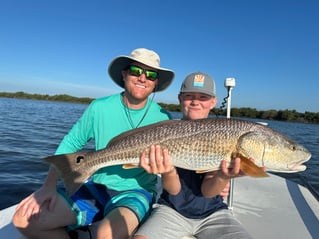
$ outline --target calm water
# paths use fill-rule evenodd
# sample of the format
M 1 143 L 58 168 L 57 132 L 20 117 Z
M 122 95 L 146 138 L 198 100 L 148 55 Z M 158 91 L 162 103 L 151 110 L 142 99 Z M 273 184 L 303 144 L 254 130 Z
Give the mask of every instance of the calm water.
M 63 137 L 69 130 L 85 109 L 87 105 L 69 103 L 0 98 L 0 206 L 0 210 L 18 202 L 23 198 L 40 187 L 45 179 L 48 168 L 47 164 L 42 162 L 41 158 L 53 154 Z M 306 146 L 312 153 L 312 159 L 306 163 L 308 169 L 304 172 L 293 174 L 280 174 L 283 176 L 307 186 L 311 191 L 319 193 L 319 125 L 280 122 L 276 121 L 267 121 L 270 127 L 290 137 L 296 141 Z M 179 118 L 180 114 L 174 114 L 174 117 Z M 87 147 L 93 148 L 92 144 Z

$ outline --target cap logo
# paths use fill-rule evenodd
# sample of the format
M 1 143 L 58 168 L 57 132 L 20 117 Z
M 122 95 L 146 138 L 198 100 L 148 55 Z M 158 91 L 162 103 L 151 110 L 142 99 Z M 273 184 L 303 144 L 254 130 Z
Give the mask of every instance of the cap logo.
M 200 87 L 204 87 L 204 82 L 205 76 L 203 75 L 195 75 L 193 83 L 193 86 Z

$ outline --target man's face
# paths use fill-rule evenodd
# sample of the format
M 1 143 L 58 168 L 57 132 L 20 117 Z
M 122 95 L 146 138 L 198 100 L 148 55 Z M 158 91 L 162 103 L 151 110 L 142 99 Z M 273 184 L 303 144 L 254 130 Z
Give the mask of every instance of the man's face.
M 144 72 L 139 76 L 134 75 L 130 72 L 129 68 L 128 70 L 123 70 L 122 73 L 123 78 L 126 92 L 130 95 L 129 96 L 136 100 L 145 100 L 153 91 L 158 81 L 157 77 L 155 80 L 150 80 L 146 78 L 146 73 Z M 134 66 L 142 68 L 142 69 L 147 70 L 156 71 L 156 69 L 147 66 L 137 62 L 134 62 L 129 65 Z

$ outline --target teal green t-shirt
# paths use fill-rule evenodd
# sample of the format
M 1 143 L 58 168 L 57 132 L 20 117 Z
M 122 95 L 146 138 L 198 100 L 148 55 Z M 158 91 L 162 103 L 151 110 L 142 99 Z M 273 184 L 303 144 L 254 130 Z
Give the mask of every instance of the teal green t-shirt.
M 141 121 L 139 127 L 165 120 L 170 119 L 169 113 L 163 109 L 155 102 L 149 100 L 144 108 L 136 110 L 126 108 L 121 99 L 121 94 L 117 94 L 94 100 L 88 107 L 66 136 L 64 137 L 55 154 L 63 154 L 76 152 L 84 147 L 91 139 L 95 139 L 95 144 L 96 150 L 103 149 L 112 138 L 124 132 L 132 129 L 131 123 L 135 126 Z M 142 168 L 130 169 L 123 169 L 121 165 L 102 168 L 92 175 L 92 180 L 96 183 L 105 185 L 110 189 L 121 191 L 133 189 L 144 189 L 152 193 L 156 193 L 156 175 L 148 174 Z M 150 103 L 151 105 L 146 114 L 145 113 Z M 127 109 L 130 112 L 128 117 Z

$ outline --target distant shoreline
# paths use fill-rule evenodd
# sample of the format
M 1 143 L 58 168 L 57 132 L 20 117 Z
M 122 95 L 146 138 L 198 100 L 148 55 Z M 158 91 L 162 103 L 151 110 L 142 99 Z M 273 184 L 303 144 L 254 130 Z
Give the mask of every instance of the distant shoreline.
M 273 110 L 275 109 L 267 110 L 258 110 L 254 108 L 242 107 L 244 108 L 232 108 L 232 116 L 235 117 L 253 118 L 269 120 L 274 120 L 292 122 L 297 122 L 319 124 L 319 112 L 307 112 L 301 113 L 294 110 Z M 36 100 L 44 100 L 51 101 L 68 102 L 86 104 L 90 103 L 96 98 L 82 97 L 76 97 L 64 94 L 51 95 L 31 94 L 23 92 L 13 92 L 15 93 L 7 92 L 0 92 L 0 97 L 9 98 L 31 99 Z M 158 104 L 162 106 L 166 110 L 174 112 L 180 112 L 180 104 L 168 104 L 159 102 Z M 218 115 L 226 115 L 226 109 L 215 108 L 211 113 Z
M 0 97 L 13 98 L 27 99 L 40 100 L 56 101 L 67 102 L 78 103 L 89 104 L 94 98 L 83 97 L 83 98 L 76 97 L 64 94 L 53 95 L 49 95 L 45 94 L 46 95 L 36 94 L 31 94 L 23 92 L 17 92 L 13 93 L 9 92 L 0 92 Z

